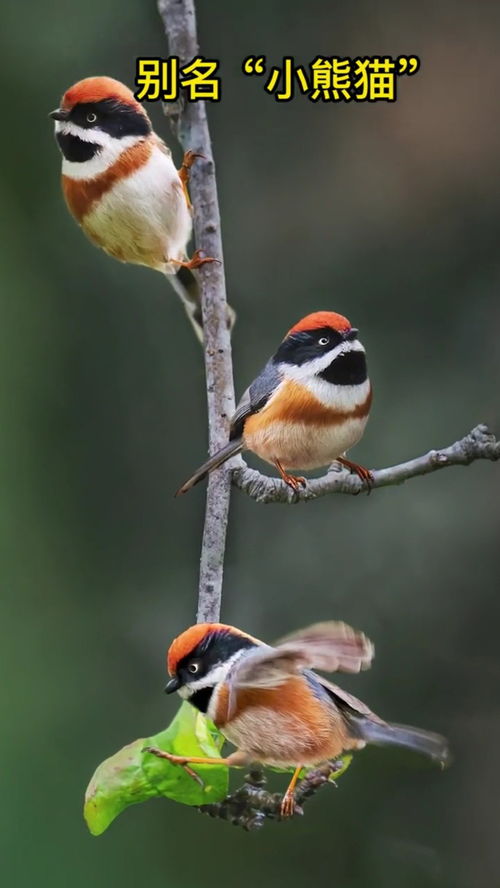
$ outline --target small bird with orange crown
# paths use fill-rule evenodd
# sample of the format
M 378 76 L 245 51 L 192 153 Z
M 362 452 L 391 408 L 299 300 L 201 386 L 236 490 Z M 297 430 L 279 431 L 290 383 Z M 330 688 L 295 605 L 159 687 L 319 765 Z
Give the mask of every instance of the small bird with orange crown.
M 344 752 L 361 749 L 368 743 L 405 747 L 423 754 L 444 766 L 449 760 L 448 744 L 443 736 L 412 727 L 387 723 L 376 715 L 361 701 L 311 670 L 316 669 L 354 673 L 369 668 L 374 654 L 373 645 L 364 634 L 341 622 L 330 621 L 316 624 L 292 634 L 271 646 L 232 626 L 218 623 L 203 623 L 190 627 L 173 641 L 168 652 L 167 663 L 170 680 L 165 689 L 167 693 L 177 692 L 214 722 L 225 738 L 238 748 L 226 757 L 210 758 L 174 755 L 152 746 L 146 750 L 184 768 L 196 779 L 200 779 L 188 765 L 218 764 L 237 767 L 256 762 L 282 768 L 294 768 L 294 774 L 282 802 L 281 811 L 283 818 L 295 813 L 294 790 L 301 770 L 335 760 Z
M 335 460 L 356 473 L 370 489 L 371 473 L 365 468 L 345 458 L 344 454 L 361 439 L 368 419 L 372 398 L 371 386 L 367 373 L 365 350 L 358 338 L 358 332 L 344 316 L 330 311 L 319 311 L 306 316 L 290 329 L 276 352 L 242 396 L 231 422 L 229 443 L 208 459 L 181 487 L 176 493 L 185 493 L 212 471 L 241 451 L 250 450 L 266 461 L 276 466 L 283 480 L 295 491 L 306 483 L 304 478 L 291 475 L 289 469 L 313 470 L 328 465 Z
M 185 252 L 192 232 L 192 211 L 187 189 L 188 171 L 197 155 L 190 151 L 186 152 L 180 171 L 175 168 L 170 150 L 154 131 L 146 111 L 124 84 L 109 77 L 99 76 L 80 80 L 63 94 L 59 108 L 50 113 L 55 122 L 55 136 L 62 155 L 62 188 L 69 210 L 90 240 L 110 255 L 124 262 L 144 265 L 165 273 L 180 297 L 198 338 L 202 339 L 201 305 L 198 284 L 192 270 L 207 262 L 217 261 L 209 257 L 202 258 L 197 250 L 189 262 Z M 228 309 L 228 324 L 232 322 L 235 313 Z

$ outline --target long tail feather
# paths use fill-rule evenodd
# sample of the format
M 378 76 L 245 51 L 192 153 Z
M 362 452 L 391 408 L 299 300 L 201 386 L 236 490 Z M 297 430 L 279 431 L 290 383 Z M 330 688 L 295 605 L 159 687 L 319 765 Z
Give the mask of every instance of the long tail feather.
M 175 275 L 168 274 L 167 278 L 175 291 L 180 298 L 188 318 L 199 341 L 203 343 L 203 335 L 201 301 L 201 296 L 198 281 L 192 270 L 181 266 Z M 232 329 L 236 316 L 232 307 L 227 305 L 227 320 L 228 328 Z
M 211 457 L 202 465 L 196 471 L 178 490 L 175 495 L 177 496 L 185 493 L 202 480 L 212 471 L 220 466 L 233 456 L 241 452 L 243 445 L 242 439 L 238 438 L 230 442 Z
M 409 726 L 393 724 L 378 723 L 367 718 L 351 718 L 349 720 L 354 722 L 360 737 L 370 743 L 385 745 L 393 745 L 411 749 L 427 756 L 444 767 L 450 762 L 451 756 L 447 740 L 441 735 Z
M 203 335 L 201 305 L 201 298 L 198 283 L 193 272 L 189 269 L 181 267 L 175 275 L 168 274 L 167 279 L 181 300 L 188 318 L 194 330 L 196 336 L 201 343 L 203 342 Z

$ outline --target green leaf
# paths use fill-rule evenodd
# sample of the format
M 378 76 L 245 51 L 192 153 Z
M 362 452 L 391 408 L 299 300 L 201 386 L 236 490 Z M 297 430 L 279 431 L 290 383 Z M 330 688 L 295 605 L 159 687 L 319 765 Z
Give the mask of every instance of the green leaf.
M 342 767 L 332 774 L 329 779 L 330 782 L 335 782 L 338 778 L 342 777 L 349 767 L 351 763 L 353 758 L 352 754 L 343 754 L 345 755 L 339 756 L 338 761 L 342 761 Z
M 93 835 L 101 835 L 119 814 L 129 806 L 156 797 L 166 797 L 187 805 L 197 806 L 222 800 L 228 795 L 229 769 L 222 765 L 189 765 L 203 780 L 203 786 L 194 780 L 181 766 L 173 764 L 146 751 L 147 746 L 155 746 L 165 751 L 181 755 L 215 757 L 220 755 L 224 738 L 210 722 L 190 704 L 184 702 L 171 723 L 165 730 L 149 738 L 141 738 L 130 743 L 98 766 L 88 786 L 85 797 L 84 815 L 88 828 Z M 344 766 L 330 777 L 334 782 L 345 773 L 352 760 L 352 755 L 339 756 Z M 273 768 L 269 770 L 285 773 L 292 772 L 293 768 Z M 308 769 L 304 769 L 301 776 L 306 774 Z
M 85 795 L 84 815 L 88 828 L 93 835 L 100 835 L 126 807 L 154 797 L 163 796 L 185 804 L 194 806 L 219 801 L 226 797 L 228 790 L 228 768 L 220 765 L 193 765 L 192 769 L 202 777 L 203 786 L 190 777 L 182 767 L 161 759 L 146 751 L 145 747 L 154 746 L 174 754 L 214 757 L 219 757 L 224 738 L 210 723 L 188 703 L 183 703 L 175 717 L 167 729 L 149 738 L 141 738 L 127 745 L 99 765 L 90 782 Z

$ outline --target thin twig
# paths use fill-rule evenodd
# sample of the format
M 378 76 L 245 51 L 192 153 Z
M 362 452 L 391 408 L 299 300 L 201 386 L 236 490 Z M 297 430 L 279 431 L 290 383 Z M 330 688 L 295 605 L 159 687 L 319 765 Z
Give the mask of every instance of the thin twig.
M 412 478 L 428 474 L 447 467 L 460 465 L 465 466 L 477 460 L 484 459 L 494 461 L 500 459 L 500 443 L 484 424 L 477 426 L 463 438 L 445 448 L 431 451 L 424 455 L 398 465 L 373 471 L 372 489 L 400 484 Z M 331 470 L 320 478 L 308 480 L 305 487 L 296 493 L 280 479 L 266 476 L 251 468 L 242 460 L 233 471 L 232 480 L 234 485 L 242 490 L 259 503 L 290 503 L 307 502 L 328 494 L 339 493 L 355 495 L 367 489 L 365 485 L 356 475 L 350 474 L 344 470 L 340 471 Z
M 227 441 L 230 418 L 234 410 L 234 394 L 230 334 L 227 325 L 227 308 L 220 220 L 214 163 L 204 101 L 178 103 L 167 113 L 173 130 L 185 150 L 190 149 L 201 155 L 192 168 L 190 178 L 190 192 L 194 210 L 194 228 L 196 245 L 208 256 L 217 258 L 220 262 L 202 266 L 199 273 L 201 285 L 205 367 L 208 410 L 209 448 L 212 453 Z M 230 470 L 226 469 L 209 481 L 201 554 L 197 622 L 219 621 L 220 617 L 224 556 L 230 497 Z M 179 56 L 182 65 L 199 55 L 194 0 L 158 0 L 158 7 L 168 40 L 170 55 Z

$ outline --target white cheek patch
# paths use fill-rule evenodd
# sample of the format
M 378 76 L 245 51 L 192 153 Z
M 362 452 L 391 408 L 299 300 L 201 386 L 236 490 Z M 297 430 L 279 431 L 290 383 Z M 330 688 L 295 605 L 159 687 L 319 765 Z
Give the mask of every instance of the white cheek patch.
M 219 664 L 211 669 L 209 673 L 198 679 L 191 680 L 182 690 L 187 689 L 190 695 L 201 689 L 213 686 L 225 680 L 229 669 L 229 660 L 228 662 Z
M 108 134 L 94 128 L 88 129 L 81 127 L 70 121 L 55 121 L 55 132 L 64 135 L 72 135 L 82 141 L 103 146 L 107 144 L 111 141 L 117 141 Z
M 179 691 L 180 696 L 184 699 L 189 699 L 192 695 L 198 691 L 206 688 L 213 687 L 220 683 L 224 682 L 231 668 L 234 658 L 222 663 L 220 663 L 215 666 L 205 675 L 198 679 L 194 678 L 187 684 L 182 686 Z
M 71 135 L 86 143 L 98 145 L 99 149 L 92 159 L 80 163 L 67 160 L 63 155 L 62 174 L 72 179 L 85 180 L 92 179 L 106 171 L 119 157 L 125 150 L 143 140 L 145 136 L 125 136 L 119 139 L 97 129 L 86 129 L 68 121 L 55 121 L 55 132 L 65 135 Z

